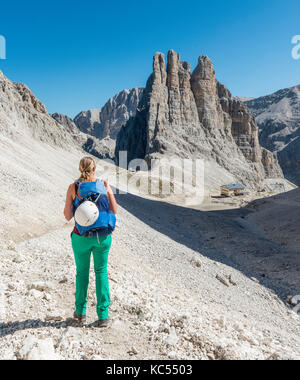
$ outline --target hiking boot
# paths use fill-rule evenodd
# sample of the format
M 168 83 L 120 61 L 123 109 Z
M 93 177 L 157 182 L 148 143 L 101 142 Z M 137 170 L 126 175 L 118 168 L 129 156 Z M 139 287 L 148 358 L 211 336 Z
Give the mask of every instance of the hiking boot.
M 74 316 L 73 314 L 74 319 L 80 323 L 84 324 L 86 321 L 86 315 L 81 315 L 76 312 L 74 312 Z
M 105 319 L 102 319 L 97 321 L 96 326 L 96 327 L 103 328 L 108 327 L 109 322 L 109 318 Z

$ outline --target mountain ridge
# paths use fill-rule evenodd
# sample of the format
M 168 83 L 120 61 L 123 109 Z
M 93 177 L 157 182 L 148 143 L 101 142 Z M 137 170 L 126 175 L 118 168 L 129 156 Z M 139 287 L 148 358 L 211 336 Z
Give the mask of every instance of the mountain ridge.
M 275 153 L 286 177 L 300 186 L 300 95 L 300 84 L 292 87 L 280 90 L 272 94 L 245 102 L 248 107 L 255 117 L 260 129 L 259 137 L 262 145 L 268 149 Z

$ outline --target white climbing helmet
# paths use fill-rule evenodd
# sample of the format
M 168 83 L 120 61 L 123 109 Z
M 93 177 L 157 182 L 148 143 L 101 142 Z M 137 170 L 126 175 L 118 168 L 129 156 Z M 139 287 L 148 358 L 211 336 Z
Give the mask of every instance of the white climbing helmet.
M 74 216 L 76 223 L 83 227 L 88 227 L 94 225 L 97 220 L 99 216 L 99 210 L 96 204 L 92 202 L 88 201 L 85 201 L 78 207 L 76 211 Z

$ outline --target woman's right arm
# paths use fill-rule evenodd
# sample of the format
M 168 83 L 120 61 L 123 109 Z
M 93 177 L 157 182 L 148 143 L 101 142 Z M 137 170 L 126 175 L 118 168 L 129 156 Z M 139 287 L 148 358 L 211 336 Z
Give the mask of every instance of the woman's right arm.
M 71 184 L 68 189 L 66 197 L 64 212 L 64 215 L 67 221 L 70 221 L 73 217 L 73 202 L 75 198 L 75 188 L 74 184 Z

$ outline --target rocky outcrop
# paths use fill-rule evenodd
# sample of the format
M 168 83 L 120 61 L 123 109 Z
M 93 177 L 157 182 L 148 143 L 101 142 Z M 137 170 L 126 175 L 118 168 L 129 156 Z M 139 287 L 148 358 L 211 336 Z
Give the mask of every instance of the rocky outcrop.
M 38 112 L 45 114 L 47 114 L 47 111 L 45 107 L 42 102 L 37 99 L 25 84 L 21 83 L 14 83 L 15 88 L 21 96 L 24 103 L 28 103 L 31 106 Z
M 78 134 L 79 131 L 77 127 L 71 118 L 65 115 L 57 113 L 55 113 L 51 115 L 53 119 L 55 119 L 58 123 L 62 125 L 73 134 Z
M 7 79 L 0 70 L 0 135 L 5 136 L 24 143 L 28 138 L 33 137 L 37 140 L 52 145 L 70 149 L 74 146 L 75 142 L 69 132 L 60 124 L 53 119 L 47 112 L 46 108 L 34 95 L 27 86 L 21 83 L 14 83 Z
M 8 137 L 16 141 L 32 146 L 32 136 L 36 142 L 40 141 L 53 146 L 57 146 L 69 150 L 80 148 L 100 158 L 113 158 L 115 146 L 115 142 L 109 138 L 101 141 L 94 137 L 80 131 L 75 124 L 72 119 L 67 116 L 56 113 L 50 116 L 45 107 L 23 83 L 14 83 L 7 79 L 0 70 L 0 138 Z
M 195 69 L 192 74 L 188 62 L 181 62 L 178 54 L 171 50 L 168 54 L 167 67 L 162 53 L 155 54 L 153 61 L 153 72 L 149 78 L 135 117 L 131 118 L 118 135 L 116 147 L 116 160 L 120 151 L 124 150 L 128 151 L 128 161 L 137 158 L 145 158 L 149 161 L 154 158 L 164 155 L 172 155 L 185 158 L 201 158 L 215 162 L 221 167 L 241 181 L 253 184 L 269 176 L 282 177 L 282 173 L 276 159 L 268 152 L 261 149 L 258 139 L 258 128 L 253 117 L 242 102 L 232 97 L 230 92 L 215 79 L 215 73 L 211 60 L 205 56 L 201 56 Z
M 215 72 L 211 60 L 205 56 L 199 57 L 198 64 L 193 73 L 191 79 L 191 88 L 193 92 L 198 112 L 199 120 L 206 131 L 211 131 L 217 129 L 225 130 L 228 134 L 229 131 L 230 123 L 229 117 L 225 120 L 219 99 L 217 88 L 217 83 L 215 79 Z
M 77 115 L 74 119 L 74 122 L 78 129 L 84 133 L 86 133 L 94 136 L 98 138 L 103 138 L 105 134 L 102 128 L 100 119 L 101 111 L 96 109 L 94 110 L 83 111 Z
M 82 132 L 87 133 L 99 139 L 107 138 L 108 136 L 115 139 L 121 127 L 126 124 L 130 117 L 135 116 L 138 103 L 139 103 L 143 90 L 142 88 L 135 88 L 130 90 L 124 90 L 109 100 L 101 110 L 93 109 L 95 110 L 84 111 L 80 113 L 75 117 L 74 121 L 77 126 Z
M 227 90 L 223 84 L 217 83 L 218 88 L 218 92 L 223 110 L 229 114 L 232 120 L 232 126 L 231 130 L 235 141 L 247 160 L 255 163 L 258 165 L 262 163 L 267 177 L 270 178 L 282 177 L 282 171 L 279 166 L 275 155 L 266 149 L 261 147 L 259 142 L 258 127 L 253 116 L 243 102 L 237 98 L 233 98 L 229 90 Z
M 268 150 L 264 148 L 261 148 L 262 155 L 261 156 L 262 163 L 265 169 L 266 175 L 268 178 L 272 178 L 281 177 L 282 175 L 282 171 L 278 163 L 278 161 L 276 157 L 273 153 Z
M 113 159 L 114 157 L 115 145 L 115 140 L 112 139 L 108 137 L 105 138 L 100 140 L 92 136 L 88 136 L 84 143 L 82 144 L 82 148 L 88 153 L 97 157 L 101 159 Z
M 218 93 L 223 110 L 230 115 L 231 121 L 231 132 L 238 146 L 247 160 L 256 163 L 261 163 L 262 159 L 262 153 L 258 138 L 258 127 L 253 116 L 251 114 L 244 103 L 235 98 L 233 98 L 229 90 L 226 89 L 225 86 L 217 82 Z
M 300 94 L 300 85 L 290 88 L 281 90 L 273 94 L 248 101 L 245 103 L 255 117 L 259 128 L 259 136 L 260 144 L 272 152 L 277 156 L 279 163 L 283 170 L 285 176 L 291 181 L 300 186 Z
M 119 131 L 123 124 L 124 126 L 129 119 L 129 118 L 135 116 L 137 107 L 144 89 L 142 88 L 134 88 L 130 90 L 125 90 L 119 93 L 108 101 L 105 105 L 101 110 L 101 123 L 106 131 L 107 135 L 108 135 L 112 138 L 116 138 Z
M 22 347 L 17 354 L 18 359 L 23 360 L 61 360 L 60 356 L 55 352 L 54 344 L 52 338 L 40 339 L 33 336 L 28 336 L 24 341 Z
M 115 145 L 115 141 L 111 138 L 107 137 L 101 140 L 97 138 L 86 133 L 81 132 L 70 117 L 57 113 L 51 115 L 56 121 L 62 125 L 69 131 L 72 136 L 84 151 L 101 159 L 108 159 L 106 158 L 112 159 L 114 156 Z

